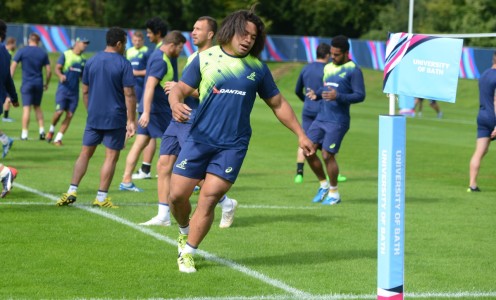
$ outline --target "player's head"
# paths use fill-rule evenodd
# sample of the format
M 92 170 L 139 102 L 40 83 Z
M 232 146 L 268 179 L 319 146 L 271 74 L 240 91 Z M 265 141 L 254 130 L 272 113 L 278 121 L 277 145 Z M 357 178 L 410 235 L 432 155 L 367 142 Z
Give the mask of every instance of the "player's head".
M 127 40 L 127 34 L 123 29 L 116 27 L 112 27 L 107 31 L 106 36 L 106 44 L 108 47 L 112 47 L 116 51 L 121 54 L 124 54 Z
M 231 14 L 225 18 L 217 35 L 217 40 L 220 45 L 233 51 L 236 56 L 244 56 L 248 54 L 258 57 L 264 48 L 265 36 L 265 26 L 262 20 L 251 10 L 240 10 Z
M 330 49 L 332 62 L 337 65 L 341 65 L 349 61 L 349 42 L 347 37 L 343 35 L 339 35 L 335 37 L 334 37 L 331 42 L 331 51 Z
M 180 57 L 179 56 L 183 49 L 184 44 L 186 43 L 186 39 L 179 30 L 174 30 L 170 32 L 164 37 L 163 42 L 164 47 L 169 47 L 168 56 L 174 58 Z
M 158 43 L 167 34 L 167 30 L 168 30 L 167 26 L 159 17 L 155 17 L 153 18 L 148 20 L 145 25 L 146 26 L 147 36 L 152 43 Z
M 39 45 L 39 44 L 41 40 L 40 36 L 36 33 L 32 32 L 34 33 L 29 34 L 29 35 L 28 39 L 30 43 L 37 45 Z
M 316 55 L 317 59 L 327 59 L 330 54 L 330 45 L 326 43 L 322 43 L 320 44 L 319 44 L 316 50 Z
M 203 48 L 207 43 L 212 44 L 215 35 L 217 31 L 217 23 L 215 19 L 211 17 L 207 16 L 201 16 L 195 23 L 191 35 L 193 40 L 193 44 L 199 48 Z
M 7 27 L 6 23 L 2 20 L 0 18 L 0 41 L 4 41 L 4 40 L 6 36 L 7 31 Z
M 14 51 L 16 48 L 16 39 L 13 37 L 9 37 L 6 39 L 5 46 L 9 51 Z
M 133 34 L 132 38 L 132 42 L 133 46 L 137 49 L 140 49 L 144 44 L 144 37 L 143 32 L 139 31 L 135 31 Z
M 77 37 L 79 38 L 76 38 L 73 49 L 76 52 L 80 54 L 81 53 L 85 51 L 90 42 L 87 38 L 81 37 Z

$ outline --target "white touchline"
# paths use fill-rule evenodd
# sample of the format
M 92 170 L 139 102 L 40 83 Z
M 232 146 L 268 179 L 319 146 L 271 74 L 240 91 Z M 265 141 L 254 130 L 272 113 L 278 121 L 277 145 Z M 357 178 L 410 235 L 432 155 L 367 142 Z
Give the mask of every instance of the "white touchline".
M 251 277 L 258 279 L 263 282 L 290 293 L 295 299 L 329 300 L 350 299 L 376 299 L 377 295 L 369 294 L 356 295 L 352 294 L 335 294 L 313 295 L 297 289 L 270 277 L 229 260 L 221 258 L 202 250 L 198 250 L 197 254 L 207 259 L 229 267 Z M 125 219 L 109 213 L 99 208 L 92 208 L 88 206 L 84 206 L 76 205 L 75 207 L 104 217 L 137 230 L 158 240 L 163 241 L 175 247 L 177 246 L 177 242 L 173 239 L 155 232 L 145 227 L 140 226 Z M 441 299 L 466 298 L 496 297 L 496 291 L 490 292 L 471 291 L 469 292 L 460 291 L 458 292 L 445 292 L 405 293 L 405 297 L 412 298 L 437 298 Z M 245 300 L 259 299 L 261 298 L 269 300 L 289 299 L 288 297 L 276 295 L 275 296 L 265 295 L 267 296 L 243 297 L 237 296 L 228 298 L 222 297 L 174 298 L 177 300 L 220 300 L 228 299 Z M 45 193 L 18 183 L 14 183 L 14 186 L 24 190 L 51 200 L 56 202 L 59 198 L 51 194 Z M 12 205 L 42 204 L 33 202 L 2 202 L 3 204 Z M 277 206 L 260 206 L 263 207 L 281 208 Z M 255 208 L 259 208 L 259 206 L 252 206 Z M 290 207 L 281 207 L 284 208 L 292 208 Z
M 285 291 L 299 298 L 311 298 L 312 295 L 288 285 L 276 279 L 271 278 L 261 273 L 229 260 L 218 257 L 215 255 L 202 250 L 198 250 L 197 254 L 207 259 L 226 266 L 252 277 L 258 279 L 263 282 Z M 85 206 L 74 206 L 80 209 L 93 213 L 112 220 L 121 224 L 126 225 L 143 233 L 165 242 L 177 248 L 177 242 L 175 240 L 163 235 L 157 233 L 145 227 L 140 226 L 125 219 L 109 213 L 99 208 L 93 208 Z M 46 193 L 40 191 L 18 183 L 13 184 L 19 188 L 54 201 L 59 200 L 56 196 Z

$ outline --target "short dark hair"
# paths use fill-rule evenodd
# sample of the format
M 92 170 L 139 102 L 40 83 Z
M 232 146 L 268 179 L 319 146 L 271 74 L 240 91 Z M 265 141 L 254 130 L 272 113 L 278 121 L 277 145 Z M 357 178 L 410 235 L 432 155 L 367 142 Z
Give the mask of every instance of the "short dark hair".
M 171 43 L 177 46 L 177 45 L 186 43 L 187 40 L 186 39 L 181 32 L 177 30 L 174 30 L 170 32 L 164 37 L 163 42 L 165 44 L 171 44 Z
M 217 21 L 213 18 L 209 16 L 203 16 L 197 19 L 199 20 L 196 21 L 201 21 L 206 20 L 209 28 L 209 31 L 212 31 L 214 34 L 214 36 L 217 32 L 217 28 L 218 26 Z
M 0 19 L 0 41 L 3 41 L 5 39 L 7 30 L 7 26 L 5 22 L 4 21 Z
M 29 34 L 29 40 L 30 40 L 38 44 L 40 41 L 41 40 L 40 35 L 34 32 L 33 32 Z
M 343 52 L 348 52 L 350 47 L 349 44 L 348 38 L 346 36 L 342 35 L 338 35 L 332 39 L 331 44 L 332 47 L 340 49 Z
M 127 37 L 127 33 L 122 29 L 118 27 L 112 27 L 107 31 L 106 36 L 106 45 L 109 46 L 114 47 L 116 46 L 118 42 L 120 42 L 125 45 Z
M 146 23 L 146 28 L 151 30 L 154 34 L 158 34 L 160 31 L 160 36 L 164 38 L 167 33 L 168 29 L 167 25 L 163 22 L 161 18 L 157 17 L 153 17 L 155 18 L 149 19 Z
M 329 55 L 330 53 L 330 45 L 326 43 L 323 43 L 319 44 L 316 50 L 316 53 L 317 59 L 322 59 L 326 57 L 326 55 Z
M 257 35 L 253 46 L 249 53 L 251 56 L 258 57 L 264 48 L 266 34 L 265 31 L 265 26 L 262 20 L 251 10 L 239 10 L 227 16 L 222 23 L 219 31 L 217 36 L 217 40 L 219 45 L 226 45 L 230 43 L 235 34 L 242 35 L 246 35 L 246 26 L 247 22 L 251 22 L 256 25 L 257 31 Z

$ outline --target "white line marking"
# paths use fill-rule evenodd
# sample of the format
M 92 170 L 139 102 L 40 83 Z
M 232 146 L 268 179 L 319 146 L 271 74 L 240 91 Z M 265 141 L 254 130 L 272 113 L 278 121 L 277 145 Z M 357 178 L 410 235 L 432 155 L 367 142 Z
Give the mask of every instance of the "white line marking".
M 269 277 L 261 273 L 229 260 L 218 257 L 215 255 L 202 250 L 197 250 L 196 253 L 204 258 L 229 267 L 249 276 L 280 289 L 298 298 L 310 298 L 312 295 L 288 285 L 281 281 Z M 83 206 L 74 206 L 80 209 L 93 213 L 130 227 L 155 238 L 158 240 L 163 241 L 177 248 L 177 243 L 175 240 L 163 235 L 157 233 L 152 230 L 142 226 L 140 226 L 125 219 L 109 213 L 99 208 L 94 208 Z M 58 197 L 37 190 L 15 182 L 16 187 L 57 202 Z
M 326 295 L 320 295 L 298 298 L 294 297 L 288 298 L 288 296 L 280 295 L 264 295 L 247 297 L 243 296 L 213 297 L 176 298 L 150 298 L 147 300 L 225 300 L 257 300 L 261 299 L 266 300 L 283 300 L 294 299 L 317 300 L 341 300 L 364 299 L 377 299 L 377 295 L 370 294 L 366 295 L 342 294 L 330 294 Z M 496 292 L 460 292 L 456 293 L 404 293 L 405 298 L 417 298 L 440 299 L 467 298 L 493 298 L 496 296 Z M 104 298 L 91 298 L 94 300 L 107 300 Z
M 320 209 L 320 207 L 312 206 L 287 206 L 265 205 L 241 205 L 237 206 L 239 207 L 247 209 L 258 209 L 291 210 L 313 210 Z M 41 202 L 11 201 L 6 202 L 0 202 L 0 204 L 9 205 L 31 205 L 46 206 L 50 206 L 54 204 L 50 202 Z M 118 205 L 122 207 L 133 206 L 156 206 L 156 203 L 122 203 Z M 86 205 L 82 204 L 75 204 L 74 207 L 78 207 L 83 206 L 90 207 L 90 204 Z M 196 205 L 192 204 L 193 208 Z M 19 184 L 14 183 L 15 186 Z M 58 199 L 56 197 L 55 201 Z M 52 196 L 54 195 L 49 195 Z
M 207 259 L 234 269 L 268 284 L 292 294 L 293 299 L 325 300 L 354 299 L 377 299 L 377 295 L 369 294 L 356 295 L 352 294 L 342 294 L 312 295 L 287 285 L 279 280 L 273 279 L 265 275 L 229 260 L 221 258 L 202 250 L 198 250 L 197 253 Z M 175 247 L 177 246 L 176 241 L 166 236 L 157 233 L 145 227 L 140 226 L 127 220 L 109 213 L 99 208 L 92 208 L 88 206 L 78 205 L 74 207 L 99 215 L 135 229 L 158 240 L 163 241 Z M 480 292 L 476 291 L 468 292 L 460 292 L 451 293 L 449 292 L 441 293 L 405 293 L 405 297 L 412 298 L 444 299 L 461 298 L 492 298 L 496 297 L 496 291 L 490 292 Z M 288 299 L 288 296 L 282 295 L 265 295 L 261 296 L 245 297 L 240 296 L 218 297 L 177 298 L 172 298 L 176 300 L 256 300 L 260 299 L 271 300 L 281 300 Z M 58 200 L 58 197 L 37 190 L 18 183 L 13 184 L 24 190 L 54 201 Z M 53 203 L 27 202 L 2 202 L 2 204 L 15 205 L 53 205 Z M 246 207 L 253 208 L 282 208 L 278 206 L 251 206 L 247 205 Z M 291 209 L 294 207 L 282 207 Z

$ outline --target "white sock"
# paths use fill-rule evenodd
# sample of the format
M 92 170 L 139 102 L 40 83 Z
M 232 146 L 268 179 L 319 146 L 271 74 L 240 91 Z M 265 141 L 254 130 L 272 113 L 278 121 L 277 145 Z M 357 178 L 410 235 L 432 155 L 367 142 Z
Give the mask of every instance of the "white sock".
M 54 141 L 54 142 L 61 141 L 63 136 L 63 133 L 59 132 L 58 132 Z
M 234 205 L 231 198 L 227 197 L 227 195 L 224 195 L 221 199 L 218 204 L 221 206 L 223 212 L 227 212 L 232 210 L 234 207 Z
M 24 129 L 22 129 L 21 138 L 26 139 L 24 138 L 28 138 L 28 130 Z
M 71 184 L 67 192 L 68 193 L 76 193 L 78 188 L 78 186 L 76 185 Z
M 44 133 L 44 127 L 39 127 L 39 132 L 40 134 Z
M 164 203 L 160 203 L 159 201 L 158 208 L 158 213 L 157 217 L 162 221 L 165 221 L 170 219 L 170 212 L 169 205 Z
M 55 126 L 54 125 L 50 125 L 49 132 L 52 132 L 52 134 L 55 130 Z
M 2 178 L 2 179 L 6 177 L 8 175 L 9 171 L 10 171 L 8 167 L 4 165 L 1 171 L 0 172 L 0 178 Z
M 1 144 L 6 145 L 8 144 L 9 140 L 7 135 L 3 133 L 0 136 L 0 140 Z
M 185 247 L 184 248 L 183 253 L 185 253 L 192 254 L 192 255 L 196 253 L 197 248 L 192 247 L 190 244 L 186 243 Z
M 179 230 L 181 234 L 185 234 L 188 235 L 189 233 L 189 224 L 185 227 L 183 227 L 179 226 Z
M 338 187 L 336 186 L 330 186 L 329 190 L 328 197 L 332 197 L 338 199 L 336 198 L 340 198 L 339 192 L 338 191 Z
M 328 181 L 326 180 L 324 180 L 320 182 L 320 188 L 327 189 L 331 186 L 330 185 Z
M 100 189 L 97 193 L 96 199 L 100 202 L 104 202 L 107 197 L 108 192 L 100 191 Z

